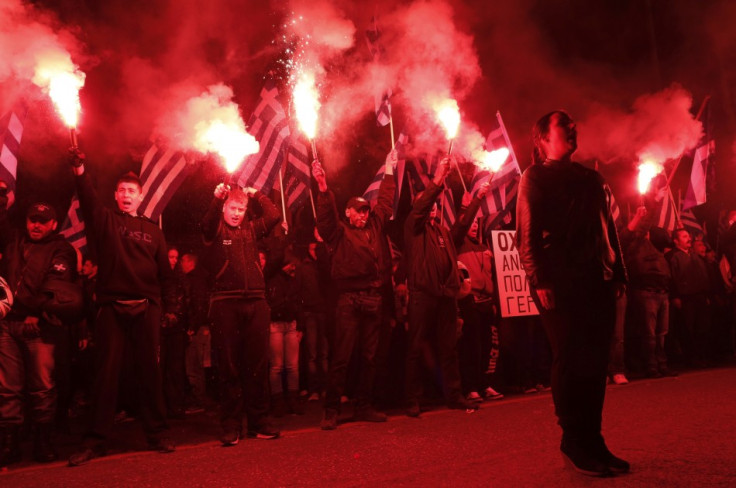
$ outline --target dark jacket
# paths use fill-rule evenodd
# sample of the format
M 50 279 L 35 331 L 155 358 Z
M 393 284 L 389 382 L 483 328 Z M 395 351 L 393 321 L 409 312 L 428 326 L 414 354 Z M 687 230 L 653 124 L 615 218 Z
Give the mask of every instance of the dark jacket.
M 469 272 L 471 283 L 471 292 L 476 298 L 489 299 L 493 297 L 494 290 L 493 275 L 493 265 L 490 251 L 488 246 L 481 243 L 476 239 L 470 238 L 467 234 L 470 227 L 477 214 L 481 203 L 480 199 L 476 197 L 462 214 L 451 231 L 458 251 L 458 260 L 464 264 Z M 481 235 L 481 228 L 477 233 Z
M 196 333 L 201 326 L 208 324 L 209 290 L 209 278 L 206 272 L 198 265 L 191 271 L 183 275 L 183 281 L 185 289 L 186 299 L 186 320 L 188 329 Z
M 271 309 L 271 322 L 290 322 L 297 319 L 300 309 L 300 299 L 297 286 L 295 279 L 284 272 L 280 270 L 267 280 L 267 301 Z
M 278 208 L 260 191 L 250 198 L 256 200 L 264 212 L 260 218 L 250 220 L 246 217 L 238 228 L 234 228 L 226 224 L 221 211 L 226 200 L 214 198 L 201 223 L 205 245 L 207 246 L 205 264 L 213 280 L 212 293 L 212 300 L 227 298 L 265 298 L 265 282 L 258 255 L 257 241 L 266 236 L 281 218 Z
M 671 297 L 676 298 L 709 293 L 710 289 L 708 273 L 705 261 L 693 252 L 687 253 L 678 248 L 674 248 L 670 256 L 670 264 L 672 276 L 672 284 Z
M 32 241 L 23 234 L 16 232 L 4 248 L 0 274 L 5 277 L 14 296 L 13 308 L 7 318 L 11 320 L 23 320 L 27 316 L 41 317 L 51 297 L 55 281 L 76 283 L 76 253 L 73 247 L 65 241 L 63 237 L 55 233 L 40 241 Z M 80 308 L 83 305 L 81 287 L 79 287 Z
M 614 280 L 625 283 L 627 279 L 620 245 L 611 209 L 611 192 L 599 173 L 575 163 L 551 162 L 531 165 L 521 177 L 517 205 L 517 243 L 521 262 L 532 286 L 536 288 L 555 288 L 589 280 Z
M 437 223 L 430 223 L 430 213 L 434 203 L 442 191 L 442 187 L 430 182 L 425 190 L 417 198 L 405 222 L 404 233 L 405 252 L 407 265 L 408 285 L 410 291 L 420 291 L 436 297 L 455 297 L 459 290 L 459 277 L 457 267 L 457 254 L 454 242 L 449 230 Z
M 380 186 L 377 203 L 369 216 L 364 229 L 359 229 L 339 220 L 333 192 L 318 192 L 317 207 L 317 226 L 331 256 L 332 262 L 331 275 L 339 291 L 353 291 L 379 288 L 383 281 L 383 271 L 386 265 L 384 261 L 386 257 L 382 249 L 385 238 L 384 228 L 392 213 L 395 183 L 393 175 L 385 175 Z
M 155 223 L 143 216 L 134 216 L 104 207 L 100 203 L 87 171 L 76 178 L 77 189 L 81 208 L 85 219 L 86 231 L 94 236 L 92 240 L 96 247 L 99 264 L 96 285 L 96 298 L 98 303 L 105 304 L 119 300 L 146 299 L 160 305 L 163 297 L 164 310 L 168 313 L 176 313 L 175 282 L 167 257 L 167 245 L 162 231 Z
M 317 260 L 313 260 L 311 256 L 307 256 L 297 267 L 295 277 L 303 311 L 308 312 L 326 312 L 325 296 L 327 291 L 329 276 L 329 258 L 325 255 L 327 250 L 322 251 L 323 246 L 318 246 Z
M 670 267 L 663 253 L 656 248 L 644 232 L 638 231 L 632 231 L 625 227 L 621 233 L 621 240 L 631 288 L 642 289 L 668 291 L 670 287 L 671 277 Z

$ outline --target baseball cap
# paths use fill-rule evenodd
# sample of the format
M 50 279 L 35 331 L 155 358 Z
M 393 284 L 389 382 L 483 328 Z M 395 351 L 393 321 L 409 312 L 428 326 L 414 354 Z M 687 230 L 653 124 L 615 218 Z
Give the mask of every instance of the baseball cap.
M 365 198 L 359 197 L 351 197 L 347 203 L 346 208 L 353 208 L 359 210 L 365 208 L 370 208 L 370 204 Z
M 31 218 L 35 217 L 44 222 L 48 222 L 50 220 L 57 220 L 56 212 L 52 206 L 46 203 L 42 202 L 37 202 L 30 206 L 27 212 L 27 218 Z

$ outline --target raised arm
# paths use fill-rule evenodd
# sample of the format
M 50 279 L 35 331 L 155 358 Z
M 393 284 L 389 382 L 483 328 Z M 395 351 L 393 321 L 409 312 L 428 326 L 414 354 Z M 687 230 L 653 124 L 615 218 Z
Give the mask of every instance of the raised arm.
M 252 199 L 256 200 L 261 207 L 263 212 L 261 217 L 253 221 L 254 232 L 255 232 L 257 238 L 261 238 L 267 235 L 281 220 L 281 215 L 280 211 L 266 195 L 252 188 L 247 188 L 245 191 L 249 194 Z
M 319 190 L 317 198 L 316 213 L 316 223 L 319 234 L 331 248 L 339 236 L 339 219 L 335 202 L 334 194 L 328 188 L 325 173 L 319 161 L 315 160 L 312 164 L 312 173 L 318 185 Z
M 438 196 L 442 192 L 444 181 L 450 169 L 450 160 L 447 156 L 441 162 L 434 178 L 428 185 L 426 189 L 417 197 L 407 218 L 405 224 L 405 229 L 413 235 L 419 234 L 424 228 L 429 218 L 433 206 Z
M 230 189 L 224 184 L 220 182 L 214 190 L 214 197 L 209 206 L 200 224 L 203 237 L 205 243 L 208 244 L 212 243 L 215 239 L 221 222 L 222 210 L 224 203 Z
M 393 206 L 394 202 L 396 185 L 395 181 L 394 172 L 398 163 L 398 151 L 394 148 L 388 155 L 385 162 L 385 168 L 384 177 L 379 188 L 377 202 L 373 210 L 374 216 L 375 214 L 382 229 L 386 224 L 393 214 Z
M 473 198 L 471 199 L 470 203 L 453 226 L 451 230 L 451 234 L 456 247 L 459 247 L 462 243 L 478 213 L 481 203 L 487 194 L 490 186 L 490 182 L 485 182 L 480 187 Z

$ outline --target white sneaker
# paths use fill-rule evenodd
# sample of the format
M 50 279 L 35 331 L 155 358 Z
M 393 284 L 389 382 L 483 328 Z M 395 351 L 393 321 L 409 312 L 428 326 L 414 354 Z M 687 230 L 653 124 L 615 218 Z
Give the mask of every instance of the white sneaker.
M 320 396 L 319 393 L 315 392 L 311 394 L 308 399 L 309 402 L 318 401 L 320 400 Z
M 491 387 L 487 387 L 484 392 L 485 398 L 487 400 L 499 400 L 505 397 L 503 394 L 498 392 Z
M 614 374 L 612 378 L 613 383 L 617 385 L 624 385 L 629 383 L 629 382 L 625 375 L 621 373 L 617 374 Z
M 482 399 L 480 395 L 476 391 L 472 391 L 466 396 L 466 400 L 472 402 L 482 402 Z

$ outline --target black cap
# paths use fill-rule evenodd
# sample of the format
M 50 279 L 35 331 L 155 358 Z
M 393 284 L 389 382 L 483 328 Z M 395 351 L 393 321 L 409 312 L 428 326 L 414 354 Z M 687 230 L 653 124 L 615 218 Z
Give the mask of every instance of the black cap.
M 347 203 L 346 208 L 353 208 L 357 210 L 364 208 L 369 208 L 370 210 L 370 205 L 368 201 L 364 198 L 360 197 L 351 197 Z
M 30 206 L 27 212 L 27 218 L 31 218 L 35 217 L 44 222 L 47 222 L 51 220 L 57 220 L 57 216 L 55 211 L 53 207 L 47 203 L 41 202 L 37 202 Z

